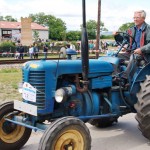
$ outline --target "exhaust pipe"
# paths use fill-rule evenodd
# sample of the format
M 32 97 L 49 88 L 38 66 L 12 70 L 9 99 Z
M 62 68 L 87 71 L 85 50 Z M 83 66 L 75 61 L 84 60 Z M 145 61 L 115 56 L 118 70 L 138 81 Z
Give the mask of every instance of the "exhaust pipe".
M 82 69 L 83 83 L 84 89 L 87 89 L 86 92 L 88 89 L 88 84 L 89 84 L 88 80 L 89 66 L 89 57 L 88 42 L 88 37 L 86 27 L 86 13 L 85 0 L 82 0 L 82 12 L 83 22 L 82 31 L 81 46 L 81 51 L 82 65 Z

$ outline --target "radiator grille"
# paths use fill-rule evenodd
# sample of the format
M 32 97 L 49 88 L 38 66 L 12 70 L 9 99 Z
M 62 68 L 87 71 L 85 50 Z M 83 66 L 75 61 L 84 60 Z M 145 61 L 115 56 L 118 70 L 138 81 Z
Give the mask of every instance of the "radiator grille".
M 37 92 L 36 97 L 36 103 L 30 102 L 28 103 L 36 105 L 38 108 L 39 109 L 44 109 L 45 107 L 45 71 L 30 71 L 29 74 L 28 82 L 35 88 L 36 88 Z M 23 82 L 24 80 L 24 72 L 23 74 Z

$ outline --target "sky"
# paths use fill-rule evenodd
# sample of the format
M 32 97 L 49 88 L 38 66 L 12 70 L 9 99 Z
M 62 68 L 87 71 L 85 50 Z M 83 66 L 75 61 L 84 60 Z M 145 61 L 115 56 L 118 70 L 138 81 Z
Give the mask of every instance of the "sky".
M 35 14 L 40 12 L 44 12 L 47 15 L 53 15 L 57 18 L 61 18 L 66 24 L 67 30 L 80 30 L 80 26 L 82 23 L 82 0 L 0 0 L 0 16 L 3 16 L 10 15 L 14 18 L 17 18 L 19 22 L 21 17 L 28 17 L 30 13 L 31 14 Z M 129 22 L 133 22 L 133 15 L 135 10 L 145 10 L 147 13 L 146 22 L 150 24 L 150 0 L 101 0 L 101 20 L 104 24 L 105 27 L 110 31 L 116 31 L 123 24 Z M 98 9 L 98 0 L 86 0 L 86 20 L 93 20 L 97 21 Z

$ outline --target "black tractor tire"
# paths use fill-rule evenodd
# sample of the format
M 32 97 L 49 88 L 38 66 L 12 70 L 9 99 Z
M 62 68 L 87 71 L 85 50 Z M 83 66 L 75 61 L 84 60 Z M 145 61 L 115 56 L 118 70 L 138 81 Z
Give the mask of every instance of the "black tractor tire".
M 90 150 L 91 148 L 91 138 L 89 130 L 84 123 L 84 122 L 77 118 L 73 117 L 62 117 L 64 118 L 60 118 L 53 122 L 52 122 L 43 135 L 40 141 L 38 150 L 63 150 L 67 149 L 86 150 Z
M 19 150 L 28 140 L 31 134 L 32 130 L 28 128 L 9 122 L 4 119 L 5 116 L 14 111 L 14 104 L 11 100 L 11 102 L 6 102 L 0 105 L 0 150 Z
M 112 126 L 114 122 L 117 122 L 117 118 L 112 118 L 108 117 L 110 118 L 106 118 L 94 119 L 90 119 L 88 122 L 92 125 L 98 128 L 104 128 Z
M 142 132 L 143 136 L 150 140 L 150 76 L 146 76 L 146 80 L 142 83 L 141 84 L 141 88 L 138 94 L 137 95 L 138 101 L 134 106 L 137 112 L 136 116 L 135 117 L 138 122 L 138 127 L 141 132 Z

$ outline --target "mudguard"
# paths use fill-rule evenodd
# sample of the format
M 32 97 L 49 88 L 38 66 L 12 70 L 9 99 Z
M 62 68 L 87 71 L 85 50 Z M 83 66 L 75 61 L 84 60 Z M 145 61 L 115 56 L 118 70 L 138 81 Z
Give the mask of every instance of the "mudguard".
M 136 103 L 137 100 L 136 93 L 138 93 L 140 89 L 140 83 L 144 81 L 146 79 L 146 75 L 150 75 L 150 64 L 149 62 L 146 66 L 139 71 L 135 78 L 133 78 L 132 84 L 130 89 L 130 93 L 133 99 L 134 97 Z

